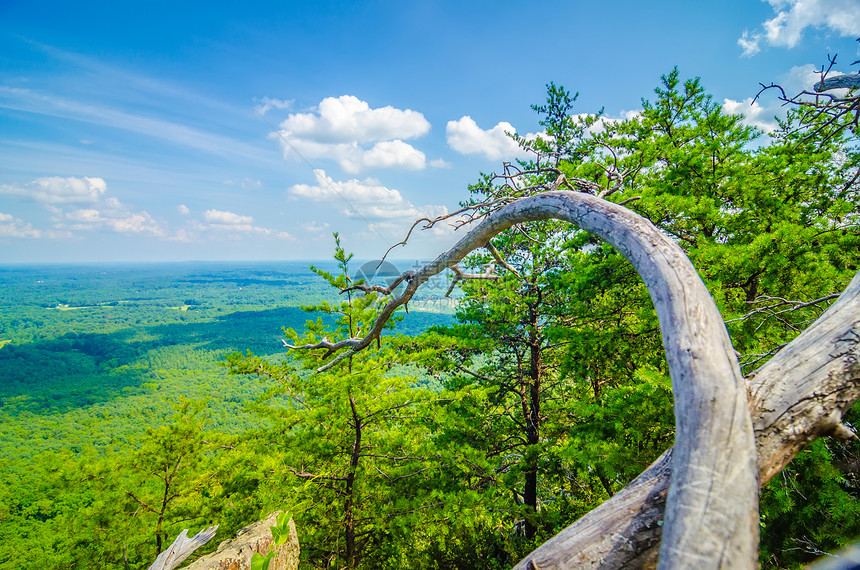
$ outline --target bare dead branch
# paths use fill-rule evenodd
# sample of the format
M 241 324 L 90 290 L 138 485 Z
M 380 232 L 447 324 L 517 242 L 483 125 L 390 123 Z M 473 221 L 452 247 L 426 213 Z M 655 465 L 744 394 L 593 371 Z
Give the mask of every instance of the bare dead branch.
M 760 368 L 746 377 L 750 390 L 758 460 L 759 485 L 764 485 L 809 443 L 821 436 L 846 434 L 840 417 L 860 398 L 860 272 L 858 272 L 841 296 L 816 322 Z M 531 568 L 592 568 L 598 565 L 605 570 L 612 570 L 653 567 L 662 533 L 661 526 L 674 459 L 671 448 L 624 489 L 532 552 L 516 566 L 514 570 L 527 570 Z
M 432 276 L 459 263 L 472 250 L 486 245 L 494 235 L 523 222 L 556 219 L 570 222 L 610 243 L 633 265 L 647 286 L 659 318 L 675 396 L 676 414 L 676 448 L 666 511 L 660 557 L 660 567 L 697 566 L 705 559 L 715 567 L 754 568 L 758 533 L 756 462 L 752 425 L 745 386 L 722 319 L 711 297 L 683 250 L 644 218 L 627 209 L 584 192 L 556 191 L 518 199 L 491 212 L 453 247 L 411 275 L 404 292 L 388 301 L 368 335 L 322 346 L 329 355 L 341 348 L 347 348 L 318 371 L 327 369 L 372 344 L 396 309 L 410 300 L 418 288 Z
M 853 89 L 860 88 L 860 74 L 851 74 L 849 75 L 840 75 L 833 77 L 828 77 L 815 84 L 813 88 L 815 92 L 823 92 L 832 89 L 842 88 Z

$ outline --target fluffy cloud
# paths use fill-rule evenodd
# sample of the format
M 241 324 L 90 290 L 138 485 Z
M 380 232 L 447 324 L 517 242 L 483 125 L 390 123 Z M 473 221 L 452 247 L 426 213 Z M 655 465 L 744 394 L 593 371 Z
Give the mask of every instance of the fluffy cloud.
M 56 227 L 72 230 L 92 230 L 105 228 L 118 233 L 131 234 L 137 234 L 146 233 L 157 236 L 163 236 L 165 232 L 161 225 L 156 221 L 145 211 L 137 212 L 130 211 L 116 199 L 108 199 L 106 207 L 99 209 L 91 208 L 75 210 L 65 213 L 64 218 L 69 223 L 61 223 Z
M 71 232 L 104 229 L 120 233 L 131 234 L 146 233 L 162 237 L 165 233 L 161 225 L 145 211 L 134 212 L 114 197 L 106 197 L 107 185 L 101 177 L 43 177 L 22 185 L 0 185 L 0 194 L 18 195 L 40 203 L 52 214 L 53 229 L 33 229 L 31 225 L 20 220 L 10 220 L 6 214 L 0 221 L 4 226 L 0 232 L 6 236 L 57 239 L 74 237 Z
M 384 168 L 401 167 L 409 169 L 422 169 L 425 165 L 425 156 L 423 152 L 419 151 L 410 145 L 399 140 L 379 142 L 371 149 L 362 155 L 361 161 L 363 166 L 369 168 L 380 167 Z
M 759 128 L 765 132 L 771 132 L 778 127 L 775 117 L 784 117 L 787 109 L 777 97 L 777 93 L 771 92 L 770 94 L 766 93 L 756 101 L 749 97 L 741 101 L 725 98 L 722 107 L 726 113 L 743 116 L 743 124 Z M 820 78 L 816 67 L 811 64 L 792 67 L 788 73 L 781 75 L 776 82 L 782 86 L 787 96 L 792 96 L 805 90 L 809 91 Z
M 190 213 L 190 209 L 185 205 L 181 204 L 177 206 L 177 210 L 180 214 L 184 215 L 188 215 Z
M 280 126 L 289 135 L 305 140 L 324 143 L 343 143 L 355 141 L 361 143 L 388 140 L 397 138 L 404 139 L 414 138 L 427 133 L 430 129 L 430 124 L 420 112 L 396 109 L 390 106 L 375 109 L 371 109 L 369 104 L 353 96 L 345 95 L 337 98 L 331 97 L 324 99 L 319 105 L 316 113 L 299 113 L 290 115 Z
M 771 110 L 761 105 L 750 97 L 740 101 L 736 101 L 728 98 L 724 99 L 722 108 L 726 113 L 734 115 L 741 115 L 743 118 L 741 122 L 746 125 L 755 127 L 765 132 L 770 132 L 776 129 L 778 125 L 775 119 L 775 113 Z
M 210 209 L 204 212 L 204 219 L 209 222 L 214 224 L 235 225 L 245 225 L 253 223 L 253 218 L 250 216 L 244 216 L 233 213 L 233 212 Z
M 496 160 L 520 158 L 527 158 L 529 153 L 523 150 L 507 133 L 515 133 L 516 129 L 509 122 L 500 122 L 489 130 L 481 129 L 470 116 L 463 116 L 460 120 L 447 122 L 446 131 L 447 141 L 450 147 L 461 154 L 481 155 L 490 160 Z
M 243 234 L 253 234 L 273 237 L 281 239 L 294 239 L 289 233 L 254 225 L 254 217 L 237 214 L 232 212 L 210 209 L 205 211 L 203 217 L 211 225 L 207 226 L 198 225 L 196 229 L 201 230 L 213 230 L 227 233 L 227 237 L 236 238 Z M 187 240 L 188 235 L 184 234 L 182 240 Z
M 96 203 L 105 192 L 107 187 L 104 179 L 87 177 L 80 178 L 70 177 L 66 178 L 58 177 L 42 177 L 24 185 L 0 185 L 0 194 L 19 195 L 46 204 L 85 203 Z
M 282 122 L 278 134 L 286 158 L 294 152 L 305 158 L 327 158 L 336 160 L 345 171 L 355 173 L 372 168 L 389 168 L 422 169 L 426 167 L 425 154 L 403 141 L 426 134 L 430 128 L 430 123 L 417 111 L 396 109 L 390 106 L 373 109 L 365 102 L 353 96 L 345 95 L 337 98 L 332 97 L 324 99 L 313 113 L 294 113 Z
M 744 31 L 742 37 L 738 39 L 738 44 L 743 50 L 744 56 L 751 56 L 759 52 L 761 42 L 766 41 L 769 45 L 792 48 L 800 41 L 804 30 L 808 27 L 826 28 L 843 36 L 860 36 L 860 4 L 855 0 L 766 0 L 777 13 L 773 18 L 763 23 L 761 30 L 753 32 Z
M 292 197 L 309 199 L 318 202 L 343 203 L 345 207 L 344 212 L 347 216 L 374 219 L 393 219 L 407 221 L 422 217 L 435 217 L 448 212 L 444 206 L 430 206 L 416 207 L 404 198 L 398 190 L 387 188 L 374 179 L 341 181 L 337 181 L 327 176 L 323 170 L 315 170 L 316 185 L 296 184 L 287 191 Z
M 31 224 L 23 221 L 11 215 L 0 212 L 0 238 L 6 237 L 17 238 L 37 238 L 41 237 L 41 232 L 33 228 Z

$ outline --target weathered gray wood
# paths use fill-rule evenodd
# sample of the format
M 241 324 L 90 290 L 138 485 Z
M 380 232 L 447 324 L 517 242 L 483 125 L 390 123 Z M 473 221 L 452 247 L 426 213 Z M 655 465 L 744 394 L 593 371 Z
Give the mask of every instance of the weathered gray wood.
M 754 568 L 757 557 L 758 533 L 758 488 L 754 439 L 746 388 L 723 321 L 712 298 L 682 249 L 647 220 L 623 207 L 582 192 L 555 191 L 517 200 L 491 213 L 454 246 L 421 269 L 404 276 L 408 284 L 403 293 L 387 303 L 373 329 L 366 337 L 299 348 L 349 349 L 322 368 L 331 367 L 355 351 L 363 349 L 377 338 L 388 317 L 401 305 L 407 302 L 422 283 L 441 271 L 458 263 L 470 252 L 487 244 L 492 237 L 517 223 L 550 219 L 567 220 L 612 244 L 635 268 L 647 286 L 659 319 L 674 391 L 676 424 L 676 444 L 664 520 L 659 560 L 660 568 Z M 567 567 L 563 560 L 556 567 Z
M 826 78 L 824 81 L 816 83 L 813 89 L 817 92 L 821 92 L 838 88 L 846 88 L 853 89 L 860 88 L 860 74 L 852 74 L 848 75 L 840 75 Z
M 269 570 L 296 570 L 299 565 L 300 548 L 295 523 L 291 517 L 288 522 L 289 537 L 285 543 L 275 546 L 271 528 L 277 524 L 277 519 L 281 512 L 277 510 L 264 519 L 240 529 L 234 538 L 223 541 L 215 552 L 200 558 L 189 565 L 183 570 L 249 570 L 251 566 L 251 559 L 254 553 L 265 555 L 274 550 L 276 556 L 270 561 Z
M 860 543 L 855 543 L 842 550 L 836 555 L 831 557 L 826 557 L 809 566 L 807 570 L 857 570 L 860 566 Z
M 842 413 L 860 398 L 860 271 L 841 296 L 814 324 L 748 378 L 756 440 L 760 482 L 764 484 L 784 467 L 804 446 L 817 437 L 831 434 L 851 437 L 840 422 Z M 531 553 L 517 565 L 516 569 L 536 568 L 600 568 L 606 570 L 625 568 L 647 568 L 652 566 L 662 534 L 660 527 L 672 463 L 671 453 L 667 452 L 627 487 Z
M 201 531 L 191 538 L 187 537 L 188 529 L 184 529 L 170 546 L 156 558 L 155 562 L 149 567 L 149 570 L 173 570 L 177 567 L 196 550 L 211 540 L 215 535 L 219 525 L 215 525 Z

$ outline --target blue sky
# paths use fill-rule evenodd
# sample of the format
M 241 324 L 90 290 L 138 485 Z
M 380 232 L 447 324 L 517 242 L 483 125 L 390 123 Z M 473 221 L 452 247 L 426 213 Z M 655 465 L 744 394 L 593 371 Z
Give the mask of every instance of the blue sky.
M 716 101 L 766 130 L 780 107 L 773 96 L 750 108 L 760 82 L 779 82 L 793 90 L 807 85 L 828 54 L 838 53 L 842 71 L 859 56 L 860 4 L 857 0 L 614 1 L 338 2 L 55 2 L 0 0 L 0 263 L 36 262 L 321 259 L 331 256 L 333 230 L 341 233 L 346 247 L 364 259 L 377 257 L 402 238 L 413 218 L 454 210 L 467 194 L 466 186 L 517 155 L 503 132 L 538 133 L 537 116 L 529 106 L 542 103 L 550 80 L 580 94 L 575 111 L 588 114 L 603 107 L 610 118 L 636 111 L 674 65 L 684 77 L 699 76 Z M 444 228 L 415 236 L 396 258 L 429 259 L 458 238 Z

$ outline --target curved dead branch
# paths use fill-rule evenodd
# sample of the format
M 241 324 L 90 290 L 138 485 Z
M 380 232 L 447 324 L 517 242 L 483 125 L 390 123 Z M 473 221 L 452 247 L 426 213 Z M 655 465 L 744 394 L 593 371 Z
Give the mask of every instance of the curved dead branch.
M 819 92 L 823 92 L 828 90 L 840 88 L 855 89 L 860 88 L 860 74 L 850 74 L 848 75 L 840 75 L 831 77 L 827 77 L 814 85 L 814 91 Z
M 425 281 L 445 269 L 453 267 L 474 249 L 486 246 L 491 238 L 504 230 L 524 222 L 552 219 L 566 220 L 612 244 L 635 268 L 648 288 L 659 319 L 675 395 L 676 443 L 660 552 L 660 568 L 754 568 L 757 556 L 758 526 L 756 463 L 752 423 L 743 379 L 720 314 L 697 273 L 681 248 L 644 218 L 623 207 L 582 192 L 556 191 L 519 199 L 492 212 L 453 247 L 407 277 L 405 290 L 386 304 L 372 330 L 363 338 L 348 339 L 325 347 L 330 352 L 347 348 L 320 370 L 329 368 L 375 341 L 396 309 L 408 301 Z
M 760 484 L 764 485 L 810 442 L 821 436 L 856 437 L 848 427 L 841 423 L 841 417 L 860 397 L 860 271 L 841 296 L 818 320 L 757 371 L 748 376 Z M 568 527 L 523 559 L 514 570 L 541 569 L 599 568 L 606 570 L 645 568 L 653 566 L 662 535 L 661 525 L 674 459 L 670 449 L 637 478 L 610 499 Z

